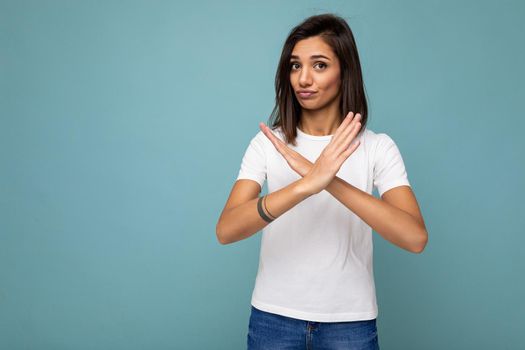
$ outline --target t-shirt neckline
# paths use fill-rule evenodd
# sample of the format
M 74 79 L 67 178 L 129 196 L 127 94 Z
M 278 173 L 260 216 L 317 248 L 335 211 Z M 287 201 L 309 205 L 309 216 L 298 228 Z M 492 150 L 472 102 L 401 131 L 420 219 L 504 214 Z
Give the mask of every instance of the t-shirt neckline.
M 300 137 L 318 141 L 329 141 L 333 137 L 333 133 L 332 135 L 326 135 L 320 136 L 307 134 L 302 131 L 297 127 L 296 128 L 298 137 Z

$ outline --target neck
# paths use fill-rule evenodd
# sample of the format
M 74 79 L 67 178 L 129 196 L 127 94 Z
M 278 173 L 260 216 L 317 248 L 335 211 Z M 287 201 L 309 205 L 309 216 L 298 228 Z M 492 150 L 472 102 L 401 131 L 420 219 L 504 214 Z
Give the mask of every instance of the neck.
M 341 120 L 338 106 L 334 104 L 328 108 L 317 110 L 309 110 L 303 109 L 298 126 L 300 130 L 307 134 L 318 136 L 322 136 L 333 135 L 341 123 Z

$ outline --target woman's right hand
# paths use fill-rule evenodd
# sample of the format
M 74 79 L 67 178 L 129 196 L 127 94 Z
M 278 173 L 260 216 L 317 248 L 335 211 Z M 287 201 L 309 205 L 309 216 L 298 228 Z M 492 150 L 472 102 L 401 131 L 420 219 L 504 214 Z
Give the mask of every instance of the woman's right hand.
M 361 116 L 358 112 L 354 117 L 354 112 L 349 112 L 333 136 L 330 142 L 321 153 L 309 171 L 302 179 L 308 193 L 315 194 L 320 192 L 328 186 L 336 175 L 345 160 L 356 150 L 359 145 L 359 139 L 352 142 L 359 131 L 361 127 Z

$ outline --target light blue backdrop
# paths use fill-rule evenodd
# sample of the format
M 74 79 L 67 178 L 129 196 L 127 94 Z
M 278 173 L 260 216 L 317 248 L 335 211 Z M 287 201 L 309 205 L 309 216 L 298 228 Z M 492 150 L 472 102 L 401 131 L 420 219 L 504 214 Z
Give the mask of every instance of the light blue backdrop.
M 523 158 L 525 47 L 523 40 L 525 7 L 521 1 L 239 1 L 235 2 L 105 1 L 0 1 L 0 349 L 245 349 L 251 295 L 259 257 L 260 233 L 231 245 L 219 245 L 214 227 L 236 177 L 245 147 L 272 110 L 274 99 L 274 75 L 283 42 L 291 28 L 310 15 L 331 11 L 346 18 L 354 32 L 360 53 L 370 105 L 370 130 L 388 133 L 399 146 L 429 231 L 429 245 L 421 255 L 408 253 L 374 234 L 375 272 L 379 309 L 378 326 L 381 349 L 516 349 L 523 340 L 525 282 L 522 252 L 525 243 L 523 206 L 525 170 Z

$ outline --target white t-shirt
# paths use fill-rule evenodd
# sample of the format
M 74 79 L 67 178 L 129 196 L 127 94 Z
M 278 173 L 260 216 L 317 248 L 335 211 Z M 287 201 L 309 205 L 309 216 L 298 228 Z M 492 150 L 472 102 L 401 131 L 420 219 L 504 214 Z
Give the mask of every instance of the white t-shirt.
M 378 316 L 373 269 L 373 244 L 371 227 L 328 192 L 324 190 L 303 200 L 263 228 L 258 269 L 251 304 L 261 310 L 303 320 L 322 322 L 337 322 L 374 319 Z M 397 146 L 387 134 L 374 132 L 365 128 L 357 136 L 361 144 L 342 165 L 336 176 L 371 195 L 375 186 L 380 196 L 391 188 L 409 184 L 403 160 Z M 266 179 L 269 193 L 276 191 L 301 178 L 289 165 L 263 132 L 259 131 L 251 140 L 245 152 L 237 179 L 251 179 L 263 186 Z M 314 163 L 333 135 L 321 136 L 308 135 L 297 128 L 297 146 L 287 145 Z M 279 139 L 284 140 L 280 127 L 272 131 Z

